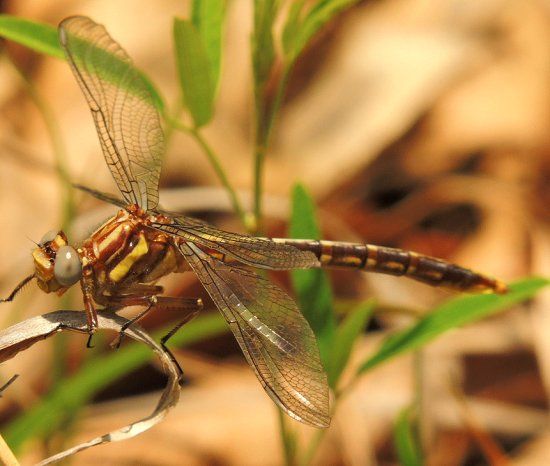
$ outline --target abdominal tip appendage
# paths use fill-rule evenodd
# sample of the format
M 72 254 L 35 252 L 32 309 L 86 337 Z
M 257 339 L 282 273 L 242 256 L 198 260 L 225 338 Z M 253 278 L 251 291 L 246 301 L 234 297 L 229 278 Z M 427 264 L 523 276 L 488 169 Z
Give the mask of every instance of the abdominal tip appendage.
M 508 286 L 503 282 L 496 280 L 495 279 L 493 286 L 493 291 L 497 294 L 506 294 L 509 290 Z

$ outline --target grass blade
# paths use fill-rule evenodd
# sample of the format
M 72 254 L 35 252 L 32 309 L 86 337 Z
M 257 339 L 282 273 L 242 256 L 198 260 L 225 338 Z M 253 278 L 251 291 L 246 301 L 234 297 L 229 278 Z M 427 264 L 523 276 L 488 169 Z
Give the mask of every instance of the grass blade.
M 354 343 L 365 328 L 374 310 L 375 304 L 374 300 L 369 300 L 361 304 L 351 311 L 349 315 L 341 322 L 336 331 L 334 340 L 327 369 L 329 384 L 335 390 L 339 379 L 348 362 Z
M 214 89 L 208 56 L 200 34 L 191 21 L 174 18 L 173 31 L 175 46 L 177 68 L 184 101 L 194 121 L 196 127 L 203 126 L 211 120 L 213 112 Z
M 317 338 L 322 360 L 326 369 L 333 341 L 336 324 L 333 309 L 333 298 L 332 291 L 328 277 L 325 271 L 318 269 L 292 270 L 291 275 L 292 283 L 300 305 L 300 309 L 312 328 Z M 317 239 L 321 236 L 315 216 L 315 211 L 313 200 L 303 186 L 298 184 L 294 187 L 292 195 L 292 211 L 289 235 L 293 238 L 310 238 Z
M 400 466 L 422 466 L 423 462 L 420 447 L 419 449 L 418 441 L 413 428 L 411 412 L 411 408 L 409 407 L 402 410 L 399 414 L 394 427 L 394 441 Z
M 192 22 L 195 27 L 201 36 L 209 61 L 211 72 L 212 84 L 215 90 L 218 90 L 221 66 L 221 59 L 223 24 L 225 18 L 226 8 L 226 0 L 193 0 L 191 12 Z
M 289 11 L 283 30 L 282 37 L 282 44 L 285 55 L 289 61 L 293 61 L 295 57 L 293 55 L 295 43 L 301 24 L 301 15 L 304 4 L 304 0 L 298 0 L 291 4 Z
M 254 0 L 254 28 L 252 36 L 252 60 L 255 85 L 256 89 L 261 89 L 268 79 L 275 59 L 275 51 L 273 39 L 273 24 L 278 11 L 279 3 L 277 0 Z
M 321 0 L 312 7 L 305 17 L 294 40 L 293 57 L 295 58 L 300 54 L 307 44 L 316 33 L 339 13 L 345 9 L 359 3 L 359 0 Z
M 2 14 L 0 17 L 0 36 L 20 44 L 37 52 L 58 58 L 65 59 L 64 54 L 59 44 L 57 29 L 50 25 L 36 22 L 13 16 Z
M 0 15 L 0 36 L 13 41 L 29 48 L 37 52 L 57 58 L 65 59 L 65 54 L 58 41 L 58 33 L 57 28 L 47 24 L 36 22 L 13 16 L 7 15 Z M 117 78 L 127 69 L 128 65 L 106 50 L 99 48 L 94 49 L 90 47 L 87 49 L 98 58 L 98 67 L 97 72 L 105 79 L 111 82 L 117 82 Z M 151 93 L 154 105 L 161 113 L 164 109 L 164 101 L 159 92 L 146 75 L 138 71 L 143 80 L 145 85 Z M 129 90 L 131 91 L 132 82 L 128 82 Z
M 531 298 L 540 290 L 550 283 L 547 279 L 534 277 L 522 280 L 511 284 L 509 292 L 503 295 L 489 294 L 463 296 L 448 301 L 423 318 L 411 327 L 388 338 L 374 355 L 361 365 L 357 373 L 360 374 L 395 356 L 418 348 L 431 341 L 444 332 L 476 321 L 493 314 L 504 310 L 516 304 Z

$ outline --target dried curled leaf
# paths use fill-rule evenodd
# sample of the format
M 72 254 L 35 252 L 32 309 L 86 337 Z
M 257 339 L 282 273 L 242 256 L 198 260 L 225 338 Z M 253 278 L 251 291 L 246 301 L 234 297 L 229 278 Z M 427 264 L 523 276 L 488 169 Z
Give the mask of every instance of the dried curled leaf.
M 180 367 L 171 354 L 156 342 L 140 327 L 134 325 L 123 332 L 129 337 L 148 346 L 157 354 L 168 377 L 167 384 L 155 409 L 149 416 L 86 442 L 82 443 L 39 462 L 37 466 L 42 466 L 53 463 L 86 449 L 101 444 L 129 439 L 149 429 L 162 420 L 168 412 L 179 401 L 179 384 L 181 373 Z M 10 359 L 39 341 L 43 340 L 61 331 L 67 331 L 86 332 L 87 325 L 85 313 L 78 311 L 56 311 L 26 320 L 0 331 L 0 363 Z M 113 313 L 100 313 L 98 315 L 98 329 L 119 332 L 127 320 Z

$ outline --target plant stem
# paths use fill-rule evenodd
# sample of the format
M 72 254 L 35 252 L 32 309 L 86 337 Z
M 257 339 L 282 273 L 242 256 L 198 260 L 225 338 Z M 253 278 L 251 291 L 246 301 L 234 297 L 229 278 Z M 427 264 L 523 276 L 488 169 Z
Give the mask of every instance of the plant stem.
M 327 429 L 318 429 L 310 441 L 308 446 L 300 462 L 300 466 L 306 466 L 310 465 L 314 458 L 317 452 L 319 446 L 327 431 Z
M 284 464 L 287 466 L 295 466 L 296 462 L 296 440 L 295 433 L 288 429 L 287 421 L 285 415 L 281 409 L 277 407 L 279 426 L 279 436 L 282 442 L 283 451 L 284 457 Z
M 422 350 L 418 350 L 413 352 L 414 390 L 414 411 L 416 412 L 417 426 L 416 430 L 421 457 L 423 457 L 426 450 L 428 436 L 428 432 L 426 422 L 426 416 L 424 402 L 424 355 Z
M 204 138 L 198 129 L 193 127 L 189 127 L 177 120 L 172 119 L 168 119 L 169 123 L 176 129 L 186 133 L 193 137 L 193 138 L 201 148 L 207 156 L 216 174 L 229 195 L 232 206 L 245 228 L 249 231 L 252 229 L 248 216 L 244 210 L 235 190 L 228 179 L 225 171 L 221 165 L 219 158 L 212 148 Z
M 13 68 L 20 77 L 25 87 L 28 94 L 38 110 L 44 122 L 52 147 L 57 172 L 63 188 L 62 213 L 62 219 L 61 224 L 64 231 L 69 233 L 72 220 L 74 216 L 75 207 L 72 195 L 72 186 L 67 165 L 67 153 L 60 129 L 57 124 L 51 107 L 45 99 L 40 94 L 37 90 L 32 81 L 28 79 L 12 60 L 8 57 L 7 61 Z
M 254 220 L 256 231 L 261 231 L 262 215 L 263 167 L 267 150 L 269 146 L 275 120 L 277 114 L 281 106 L 284 94 L 285 93 L 293 63 L 288 63 L 283 66 L 282 74 L 277 86 L 275 96 L 269 110 L 266 110 L 267 106 L 265 105 L 263 89 L 256 88 L 254 93 L 255 97 L 256 123 L 254 153 L 254 204 L 253 208 Z

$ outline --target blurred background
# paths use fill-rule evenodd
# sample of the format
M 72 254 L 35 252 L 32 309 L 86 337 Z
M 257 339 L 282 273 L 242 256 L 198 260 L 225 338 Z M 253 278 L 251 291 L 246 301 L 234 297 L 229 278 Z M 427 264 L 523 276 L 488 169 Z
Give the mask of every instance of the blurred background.
M 273 237 L 285 236 L 291 186 L 299 180 L 310 190 L 318 205 L 323 237 L 334 240 L 361 241 L 409 249 L 444 258 L 509 281 L 528 275 L 549 275 L 550 264 L 550 4 L 544 0 L 365 0 L 341 13 L 317 35 L 296 64 L 273 135 L 265 171 L 266 232 Z M 364 376 L 340 406 L 317 455 L 317 464 L 397 465 L 391 427 L 399 411 L 420 393 L 423 400 L 422 439 L 428 465 L 549 464 L 548 395 L 550 391 L 550 296 L 546 292 L 525 305 L 470 326 L 447 333 L 422 350 L 420 389 L 413 356 L 400 357 Z M 66 63 L 4 41 L 0 63 L 0 289 L 3 297 L 31 270 L 30 250 L 46 231 L 60 227 L 62 194 L 48 129 L 35 102 L 45 105 L 65 149 L 71 180 L 111 193 L 116 190 L 103 160 L 90 113 Z M 283 462 L 276 410 L 245 362 L 232 336 L 226 333 L 175 352 L 187 375 L 179 406 L 159 426 L 130 441 L 99 447 L 77 455 L 71 464 L 276 465 Z M 103 25 L 161 90 L 170 107 L 179 98 L 171 31 L 173 16 L 188 16 L 188 2 L 172 0 L 3 1 L 0 12 L 55 25 L 66 16 L 84 13 Z M 214 121 L 203 131 L 245 202 L 251 198 L 253 109 L 249 39 L 252 25 L 252 1 L 228 1 L 220 90 Z M 392 330 L 401 328 L 452 295 L 403 279 L 349 272 L 331 273 L 338 303 L 377 298 L 376 316 L 354 350 L 352 361 L 362 362 Z M 70 434 L 26 443 L 23 458 L 28 464 L 43 457 L 46 452 L 100 435 L 149 412 L 165 379 L 153 364 L 131 373 L 94 396 L 93 401 L 71 421 Z M 182 210 L 230 230 L 243 231 L 205 155 L 191 138 L 176 132 L 171 138 L 161 177 L 161 200 L 166 208 Z M 58 369 L 70 376 L 88 356 L 84 336 L 72 336 L 64 341 L 67 356 L 60 370 L 50 339 L 0 367 L 2 381 L 17 372 L 21 378 L 2 396 L 0 420 L 6 425 L 46 394 Z M 2 306 L 2 326 L 61 307 L 59 297 L 42 295 L 33 284 L 12 304 Z M 84 237 L 114 209 L 76 191 L 77 215 L 70 233 L 75 241 Z M 163 282 L 170 294 L 206 296 L 192 274 L 172 276 Z M 167 311 L 151 315 L 142 325 L 152 329 L 177 319 Z M 63 307 L 80 308 L 81 297 L 75 292 Z M 95 353 L 111 351 L 99 341 Z M 313 431 L 303 426 L 299 435 L 310 437 Z

